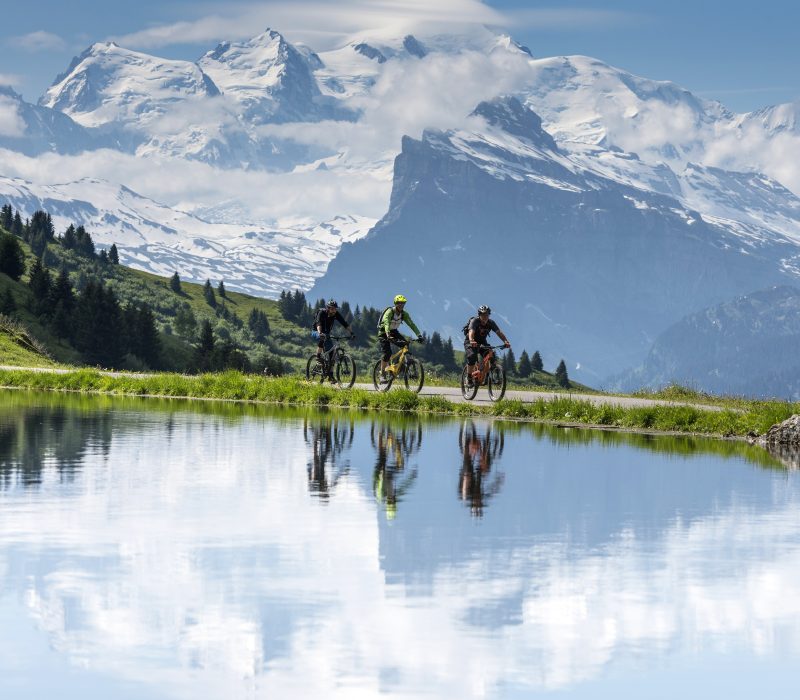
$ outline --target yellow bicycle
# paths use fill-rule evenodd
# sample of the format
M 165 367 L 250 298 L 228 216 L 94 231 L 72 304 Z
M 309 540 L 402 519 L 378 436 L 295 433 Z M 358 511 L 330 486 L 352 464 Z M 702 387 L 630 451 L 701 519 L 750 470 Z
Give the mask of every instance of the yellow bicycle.
M 406 337 L 395 344 L 400 345 L 400 349 L 390 357 L 389 363 L 381 373 L 381 360 L 376 361 L 372 373 L 374 386 L 377 391 L 384 392 L 388 391 L 396 378 L 402 376 L 406 388 L 418 394 L 424 384 L 424 368 L 422 363 L 411 355 L 409 349 L 410 342 Z

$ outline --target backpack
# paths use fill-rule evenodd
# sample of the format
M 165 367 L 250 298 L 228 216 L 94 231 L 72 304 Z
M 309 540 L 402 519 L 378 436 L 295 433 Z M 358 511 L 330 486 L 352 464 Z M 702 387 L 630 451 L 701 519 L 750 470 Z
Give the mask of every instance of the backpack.
M 388 310 L 393 309 L 393 305 L 385 308 L 383 312 L 379 315 L 377 326 L 377 330 L 380 331 L 382 327 L 382 320 Z
M 471 323 L 475 318 L 474 316 L 471 316 L 463 327 L 462 332 L 465 337 L 467 336 L 469 331 L 469 327 Z

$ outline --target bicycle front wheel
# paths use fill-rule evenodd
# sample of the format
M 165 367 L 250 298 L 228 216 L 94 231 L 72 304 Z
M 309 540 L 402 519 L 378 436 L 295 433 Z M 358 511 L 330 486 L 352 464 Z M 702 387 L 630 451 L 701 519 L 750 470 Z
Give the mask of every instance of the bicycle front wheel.
M 463 398 L 468 401 L 474 399 L 478 390 L 477 384 L 470 382 L 468 366 L 464 366 L 461 376 L 461 390 Z
M 391 372 L 381 373 L 381 362 L 379 359 L 374 365 L 372 374 L 373 378 L 373 384 L 376 391 L 385 392 L 389 390 L 394 379 L 394 376 Z
M 336 364 L 335 374 L 337 383 L 340 388 L 351 388 L 355 382 L 356 374 L 356 366 L 354 360 L 347 355 L 340 354 Z
M 306 378 L 308 381 L 323 382 L 325 377 L 325 371 L 324 364 L 316 354 L 312 354 L 308 359 L 306 369 Z
M 404 381 L 406 389 L 413 391 L 415 393 L 419 393 L 423 387 L 424 379 L 424 368 L 422 363 L 414 358 L 407 358 L 404 373 Z
M 490 399 L 494 402 L 500 401 L 503 397 L 505 393 L 507 380 L 505 370 L 500 365 L 495 365 L 490 369 L 488 377 L 488 391 Z

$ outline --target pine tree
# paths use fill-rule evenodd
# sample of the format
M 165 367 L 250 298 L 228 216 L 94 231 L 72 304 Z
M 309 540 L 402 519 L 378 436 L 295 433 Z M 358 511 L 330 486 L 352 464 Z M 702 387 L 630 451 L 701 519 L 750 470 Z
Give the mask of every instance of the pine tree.
M 13 211 L 10 203 L 2 206 L 0 210 L 0 226 L 7 231 L 11 232 L 13 221 Z
M 114 265 L 119 265 L 119 259 L 118 250 L 116 244 L 112 244 L 108 252 L 109 262 Z
M 4 233 L 0 233 L 0 273 L 3 273 L 15 280 L 19 280 L 25 270 L 25 255 L 18 239 L 12 235 Z
M 10 288 L 11 287 L 6 287 L 5 291 L 0 300 L 0 314 L 10 316 L 15 313 L 17 308 L 15 300 Z
M 12 223 L 11 229 L 11 233 L 16 236 L 22 238 L 24 234 L 24 227 L 19 211 L 15 211 Z
M 207 304 L 213 308 L 216 308 L 217 303 L 213 288 L 209 280 L 207 279 L 204 285 L 203 290 L 204 297 Z
M 73 314 L 76 302 L 73 290 L 65 268 L 62 267 L 49 292 L 49 304 L 53 311 L 51 324 L 59 338 L 69 338 L 72 331 Z
M 170 280 L 169 285 L 171 290 L 176 293 L 181 293 L 182 290 L 180 278 L 176 270 Z
M 570 386 L 567 370 L 564 360 L 562 359 L 559 364 L 555 371 L 555 379 L 559 385 L 565 388 L 569 388 Z
M 222 299 L 226 299 L 226 292 L 225 288 L 224 281 L 220 280 L 217 290 L 219 294 L 219 295 Z
M 105 249 L 101 249 L 101 250 L 98 257 L 99 261 L 102 265 L 106 265 L 109 264 L 109 260 L 107 252 Z
M 517 375 L 517 370 L 516 359 L 512 349 L 508 349 L 508 350 L 503 359 L 503 366 L 506 372 L 507 376 L 511 377 Z
M 51 276 L 49 271 L 39 258 L 35 258 L 30 271 L 28 284 L 33 296 L 31 309 L 34 314 L 38 316 L 42 316 L 48 314 L 50 310 L 49 299 L 50 291 L 52 284 Z
M 135 331 L 138 336 L 139 342 L 139 348 L 138 357 L 146 363 L 149 368 L 154 369 L 160 365 L 162 349 L 161 340 L 156 325 L 154 315 L 150 306 L 146 304 L 142 304 L 138 311 L 136 321 L 136 327 Z
M 76 241 L 75 249 L 78 254 L 88 258 L 94 257 L 95 253 L 95 246 L 91 236 L 81 224 L 75 231 Z
M 520 357 L 517 370 L 518 374 L 521 378 L 526 378 L 530 376 L 532 372 L 531 362 L 526 350 L 523 351 Z
M 112 289 L 89 280 L 84 287 L 76 304 L 74 330 L 74 343 L 87 364 L 111 367 L 121 367 L 127 348 L 123 312 Z
M 543 371 L 543 362 L 540 353 L 536 350 L 531 360 L 531 366 L 534 371 Z
M 208 371 L 212 369 L 215 344 L 213 329 L 210 322 L 206 318 L 201 325 L 198 344 L 195 350 L 193 364 L 196 371 Z
M 248 327 L 256 341 L 262 343 L 266 342 L 266 338 L 270 332 L 270 328 L 268 320 L 264 312 L 256 309 L 252 309 L 248 318 Z
M 76 234 L 74 225 L 70 224 L 66 230 L 61 240 L 62 247 L 68 250 L 71 250 L 75 248 L 77 244 Z

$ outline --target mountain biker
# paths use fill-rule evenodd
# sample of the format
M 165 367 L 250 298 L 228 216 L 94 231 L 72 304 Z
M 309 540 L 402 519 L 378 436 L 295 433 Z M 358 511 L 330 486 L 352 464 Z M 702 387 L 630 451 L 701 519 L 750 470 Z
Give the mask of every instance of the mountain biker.
M 327 302 L 326 307 L 320 309 L 317 314 L 314 321 L 314 331 L 311 335 L 318 340 L 317 349 L 317 354 L 318 358 L 322 359 L 322 351 L 329 352 L 333 346 L 333 341 L 329 336 L 334 323 L 339 322 L 349 333 L 351 339 L 355 337 L 351 328 L 338 310 L 338 305 L 336 301 L 332 299 Z M 332 368 L 329 368 L 328 380 L 335 381 L 332 372 Z
M 407 300 L 405 296 L 399 294 L 394 297 L 394 306 L 386 309 L 381 317 L 378 328 L 378 340 L 382 352 L 381 365 L 381 376 L 388 365 L 392 353 L 391 348 L 392 343 L 399 345 L 403 343 L 403 338 L 397 329 L 403 323 L 409 326 L 417 335 L 417 339 L 420 343 L 423 339 L 419 330 L 412 320 L 408 313 L 404 310 Z
M 464 344 L 466 360 L 468 367 L 468 382 L 471 386 L 473 379 L 472 374 L 477 368 L 478 356 L 484 357 L 489 351 L 481 347 L 487 345 L 487 336 L 494 331 L 503 341 L 506 348 L 511 348 L 510 342 L 494 321 L 490 319 L 491 308 L 486 305 L 482 305 L 477 309 L 478 315 L 470 320 L 468 324 Z

